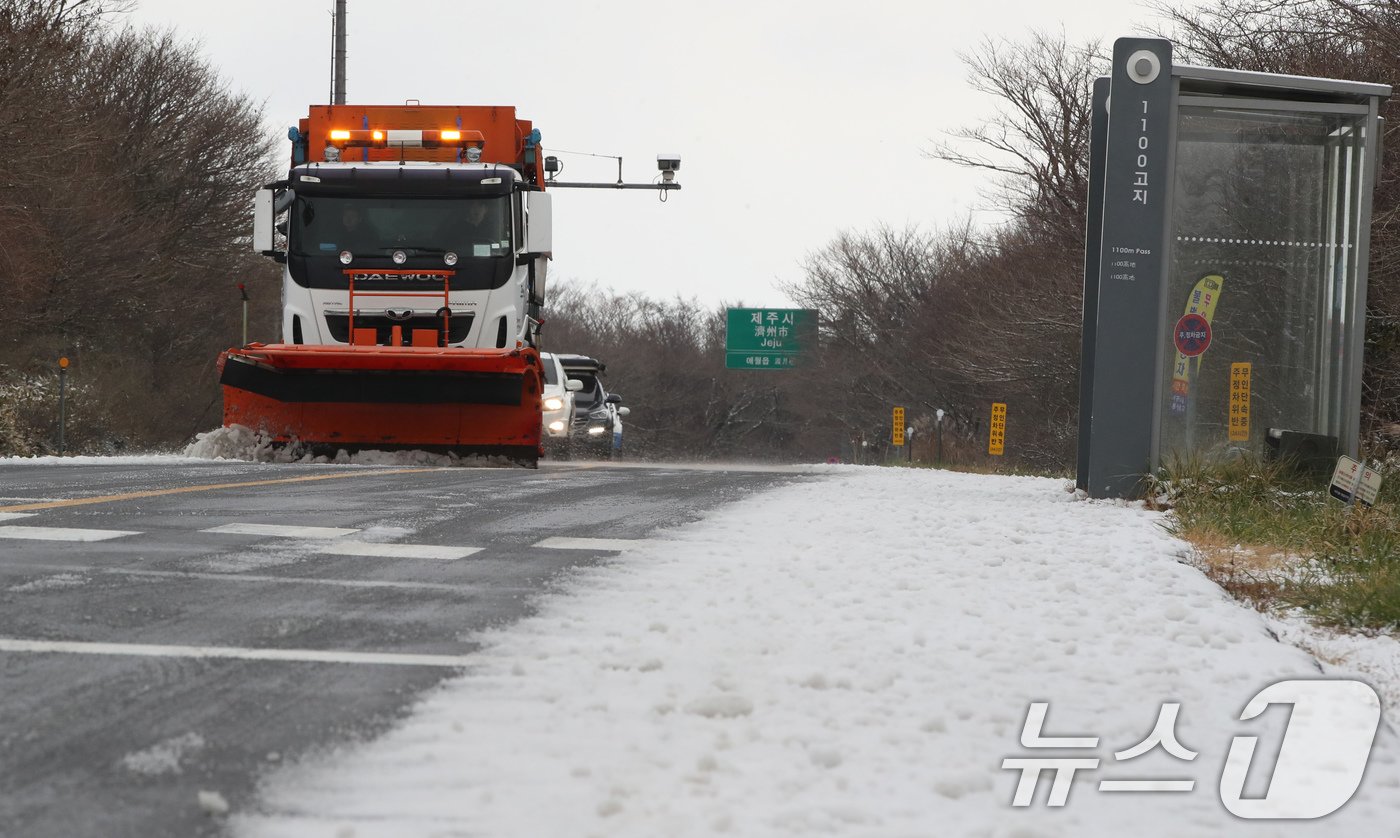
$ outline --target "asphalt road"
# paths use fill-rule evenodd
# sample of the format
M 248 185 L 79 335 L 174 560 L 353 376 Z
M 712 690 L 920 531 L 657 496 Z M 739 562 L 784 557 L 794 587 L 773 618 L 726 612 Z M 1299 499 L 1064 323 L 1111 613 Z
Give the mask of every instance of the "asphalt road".
M 417 694 L 467 666 L 481 630 L 518 619 L 571 568 L 612 558 L 620 544 L 575 539 L 633 539 L 701 517 L 706 510 L 800 476 L 781 470 L 559 464 L 539 469 L 430 469 L 230 463 L 32 464 L 0 462 L 0 836 L 182 836 L 219 834 L 223 822 L 200 803 L 200 792 L 214 792 L 235 809 L 252 798 L 261 771 L 309 751 L 373 736 L 406 711 Z

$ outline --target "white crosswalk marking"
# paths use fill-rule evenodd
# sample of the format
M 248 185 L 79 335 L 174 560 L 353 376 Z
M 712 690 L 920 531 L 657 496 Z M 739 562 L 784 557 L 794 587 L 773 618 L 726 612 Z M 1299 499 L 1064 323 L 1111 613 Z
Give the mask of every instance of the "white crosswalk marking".
M 617 551 L 622 551 L 651 543 L 646 539 L 626 539 L 571 537 L 550 537 L 533 544 L 536 548 Z
M 34 513 L 0 513 L 0 522 L 15 520 L 24 518 L 33 517 Z
M 47 527 L 13 526 L 0 526 L 0 538 L 28 540 L 84 542 L 94 542 L 141 534 L 133 531 L 82 529 Z
M 308 526 L 291 526 L 243 523 L 233 523 L 203 530 L 206 533 L 266 536 L 303 539 L 329 539 L 353 534 L 360 531 L 358 529 Z
M 316 546 L 315 552 L 325 554 L 343 556 L 442 560 L 449 561 L 461 559 L 481 551 L 482 548 L 442 546 L 394 543 L 376 543 L 341 541 Z

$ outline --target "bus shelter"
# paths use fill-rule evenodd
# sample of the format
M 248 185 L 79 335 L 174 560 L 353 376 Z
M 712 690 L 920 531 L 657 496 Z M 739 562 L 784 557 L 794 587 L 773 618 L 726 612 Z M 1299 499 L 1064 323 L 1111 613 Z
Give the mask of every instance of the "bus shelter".
M 1357 451 L 1371 200 L 1383 123 L 1378 113 L 1390 86 L 1173 64 L 1170 41 L 1125 37 L 1114 45 L 1112 75 L 1094 82 L 1083 326 L 1078 485 L 1094 497 L 1130 497 L 1141 490 L 1144 476 L 1166 463 L 1285 451 L 1324 459 Z

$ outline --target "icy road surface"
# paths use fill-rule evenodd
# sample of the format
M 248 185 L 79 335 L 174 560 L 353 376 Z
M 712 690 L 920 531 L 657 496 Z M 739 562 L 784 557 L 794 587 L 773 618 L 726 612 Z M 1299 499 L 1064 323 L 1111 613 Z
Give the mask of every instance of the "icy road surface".
M 268 769 L 312 751 L 373 737 L 403 715 L 419 694 L 470 664 L 481 632 L 529 615 L 532 603 L 573 569 L 781 482 L 810 479 L 798 470 L 747 467 L 667 468 L 574 464 L 529 470 L 420 467 L 412 457 L 388 465 L 264 464 L 167 457 L 0 460 L 0 836 L 22 838 L 180 838 L 226 834 L 225 810 L 250 810 L 256 782 Z
M 408 836 L 1008 836 L 1400 835 L 1400 750 L 1394 729 L 1383 722 L 1360 791 L 1339 813 L 1316 821 L 1244 821 L 1225 812 L 1218 791 L 1232 736 L 1259 736 L 1262 766 L 1272 765 L 1288 714 L 1285 706 L 1243 723 L 1240 712 L 1255 693 L 1281 679 L 1320 677 L 1325 670 L 1308 654 L 1274 639 L 1261 616 L 1236 604 L 1180 558 L 1183 545 L 1162 533 L 1154 512 L 1075 499 L 1059 481 L 836 467 L 824 479 L 781 486 L 719 509 L 700 522 L 654 532 L 647 543 L 571 575 L 565 592 L 543 599 L 538 614 L 482 635 L 467 672 L 434 690 L 388 734 L 268 771 L 258 801 L 234 808 L 233 832 L 242 838 Z M 1098 737 L 1097 746 L 1050 754 L 1098 759 L 1095 768 L 1075 773 L 1064 807 L 1047 808 L 1048 775 L 1028 807 L 1011 806 L 1020 773 L 1002 767 L 1002 759 L 1038 756 L 1019 742 L 1031 702 L 1049 703 L 1043 736 Z M 1173 731 L 1189 761 L 1158 747 L 1138 758 L 1115 757 L 1148 739 L 1164 702 L 1180 703 Z M 1099 783 L 1148 779 L 1195 782 L 1191 791 L 1108 791 Z M 1341 705 L 1341 728 L 1375 712 L 1375 701 Z M 1306 759 L 1326 776 L 1346 770 L 1324 750 Z M 1256 770 L 1243 796 L 1265 793 Z

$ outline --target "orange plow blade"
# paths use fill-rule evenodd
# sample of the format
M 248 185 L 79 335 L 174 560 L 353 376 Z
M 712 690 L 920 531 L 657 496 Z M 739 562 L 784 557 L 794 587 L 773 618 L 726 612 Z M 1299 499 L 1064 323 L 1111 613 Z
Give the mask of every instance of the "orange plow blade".
M 503 350 L 400 346 L 251 345 L 221 354 L 219 368 L 224 400 L 224 426 L 241 425 L 261 431 L 277 442 L 303 444 L 319 454 L 341 450 L 427 450 L 468 455 L 503 456 L 532 467 L 538 462 L 540 442 L 541 386 L 539 356 L 533 349 Z

